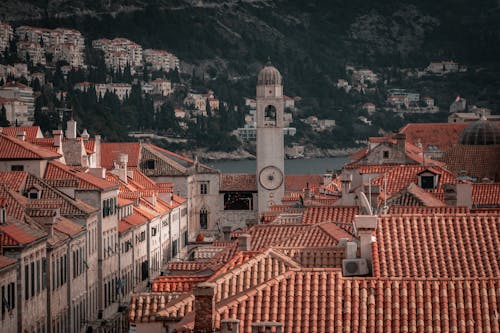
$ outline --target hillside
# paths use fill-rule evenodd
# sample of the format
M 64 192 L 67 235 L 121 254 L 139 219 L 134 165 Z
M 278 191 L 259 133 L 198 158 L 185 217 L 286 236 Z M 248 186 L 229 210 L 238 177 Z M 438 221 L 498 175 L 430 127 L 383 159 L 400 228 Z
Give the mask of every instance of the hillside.
M 78 1 L 60 0 L 48 1 L 8 0 L 0 3 L 0 16 L 16 25 L 27 24 L 49 27 L 71 27 L 82 31 L 89 42 L 96 38 L 121 36 L 129 38 L 148 48 L 166 49 L 174 53 L 181 59 L 185 73 L 197 75 L 224 100 L 236 105 L 241 103 L 241 97 L 254 95 L 256 73 L 269 56 L 283 74 L 286 93 L 291 96 L 302 96 L 303 112 L 339 120 L 340 138 L 353 131 L 353 116 L 341 110 L 351 110 L 366 98 L 353 98 L 338 92 L 335 86 L 338 79 L 345 77 L 345 64 L 370 68 L 383 74 L 383 79 L 391 83 L 395 80 L 389 73 L 394 68 L 424 68 L 431 61 L 452 59 L 473 69 L 472 73 L 454 76 L 449 79 L 420 83 L 395 81 L 406 87 L 416 86 L 423 93 L 432 94 L 428 87 L 435 87 L 438 91 L 437 102 L 442 107 L 448 105 L 456 95 L 466 91 L 468 100 L 499 111 L 500 101 L 500 27 L 500 1 L 488 0 L 442 0 L 438 1 L 352 0 L 273 1 L 269 0 L 156 0 Z M 389 131 L 400 125 L 401 121 L 394 121 Z M 386 97 L 380 95 L 373 97 L 380 101 Z M 229 88 L 222 82 L 233 82 Z M 447 119 L 443 114 L 438 120 Z M 419 121 L 418 117 L 410 120 Z

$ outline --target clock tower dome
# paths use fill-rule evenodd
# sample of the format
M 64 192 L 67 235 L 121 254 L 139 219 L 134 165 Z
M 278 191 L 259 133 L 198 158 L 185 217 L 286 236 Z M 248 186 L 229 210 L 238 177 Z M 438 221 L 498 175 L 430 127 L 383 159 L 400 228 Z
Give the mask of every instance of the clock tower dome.
M 283 133 L 284 103 L 282 79 L 281 75 L 277 69 L 268 62 L 258 75 L 258 80 L 256 90 L 256 107 L 257 145 L 256 149 L 257 155 L 257 167 L 256 172 L 258 195 L 258 206 L 259 214 L 269 210 L 270 206 L 277 204 L 281 204 L 281 200 L 284 195 L 285 176 L 284 171 L 284 142 Z

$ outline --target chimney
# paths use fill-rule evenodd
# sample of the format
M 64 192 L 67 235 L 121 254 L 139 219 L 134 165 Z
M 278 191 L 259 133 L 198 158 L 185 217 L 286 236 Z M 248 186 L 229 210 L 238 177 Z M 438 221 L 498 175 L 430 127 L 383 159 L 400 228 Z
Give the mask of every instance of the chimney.
M 6 215 L 6 208 L 7 207 L 3 206 L 1 207 L 0 208 L 0 225 L 5 225 L 6 223 L 7 216 Z
M 405 152 L 406 150 L 406 134 L 402 133 L 398 133 L 393 136 L 393 138 L 397 140 L 396 141 L 397 150 L 401 152 Z
M 239 333 L 239 321 L 238 319 L 234 319 L 231 318 L 227 319 L 221 320 L 221 333 Z
M 332 181 L 332 174 L 328 169 L 327 172 L 323 174 L 323 185 L 325 185 L 325 186 L 331 183 Z
M 472 209 L 472 184 L 464 183 L 458 183 L 456 184 L 444 184 L 444 200 L 446 205 L 453 206 L 464 206 Z
M 82 132 L 81 137 L 84 141 L 88 141 L 90 137 L 89 133 L 88 133 L 87 129 L 84 129 L 83 134 Z
M 342 192 L 342 197 L 346 199 L 350 191 L 352 180 L 352 174 L 344 174 L 344 172 L 341 176 Z
M 95 159 L 96 167 L 99 168 L 101 167 L 101 136 L 99 135 L 95 135 L 95 145 L 96 157 Z
M 48 233 L 50 237 L 54 237 L 54 226 L 57 222 L 57 220 L 60 216 L 60 208 L 38 209 L 40 208 L 28 208 L 26 211 L 27 215 L 29 216 L 43 227 Z
M 356 242 L 347 242 L 346 245 L 346 259 L 355 259 L 357 256 L 357 250 L 358 246 Z
M 369 267 L 372 267 L 372 240 L 373 232 L 376 229 L 378 216 L 376 215 L 355 215 L 354 220 L 354 225 L 356 229 L 359 236 L 360 242 L 360 252 L 361 258 L 366 259 L 368 263 Z
M 67 121 L 66 137 L 73 140 L 76 139 L 76 126 L 77 124 L 75 120 L 71 119 Z
M 250 251 L 251 249 L 251 235 L 247 234 L 241 234 L 238 238 L 238 249 L 241 251 Z
M 119 156 L 118 175 L 120 179 L 121 180 L 125 183 L 128 183 L 128 175 L 127 171 L 128 155 L 126 154 L 120 153 Z
M 193 292 L 195 298 L 194 303 L 194 331 L 199 332 L 212 332 L 214 327 L 215 317 L 215 301 L 214 299 L 216 284 L 212 283 L 205 282 L 199 284 L 194 287 Z
M 224 241 L 230 241 L 231 239 L 230 240 L 231 235 L 231 231 L 232 227 L 230 226 L 223 226 L 222 229 L 223 234 L 224 238 Z
M 62 146 L 62 142 L 63 132 L 62 130 L 53 130 L 52 133 L 54 140 L 54 147 L 58 147 L 58 148 Z
M 16 133 L 16 137 L 20 140 L 25 141 L 26 136 L 26 132 L 24 131 L 19 131 Z
M 304 199 L 309 200 L 310 198 L 310 191 L 309 184 L 307 181 L 306 185 Z

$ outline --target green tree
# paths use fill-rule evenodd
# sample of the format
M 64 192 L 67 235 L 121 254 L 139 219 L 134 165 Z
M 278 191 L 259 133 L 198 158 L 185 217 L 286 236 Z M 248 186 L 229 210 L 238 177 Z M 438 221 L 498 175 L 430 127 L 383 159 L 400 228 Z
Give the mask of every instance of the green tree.
M 6 109 L 4 104 L 2 104 L 2 106 L 0 110 L 0 127 L 6 127 L 10 126 L 10 122 L 7 120 Z

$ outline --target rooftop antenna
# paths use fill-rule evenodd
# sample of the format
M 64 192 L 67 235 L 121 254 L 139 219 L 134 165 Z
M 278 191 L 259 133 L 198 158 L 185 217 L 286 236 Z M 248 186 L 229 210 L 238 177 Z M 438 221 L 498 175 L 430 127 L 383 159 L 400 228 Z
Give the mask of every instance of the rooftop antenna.
M 387 202 L 387 194 L 386 190 L 387 186 L 387 173 L 384 173 L 384 208 L 383 206 L 384 213 L 387 213 L 388 209 Z

